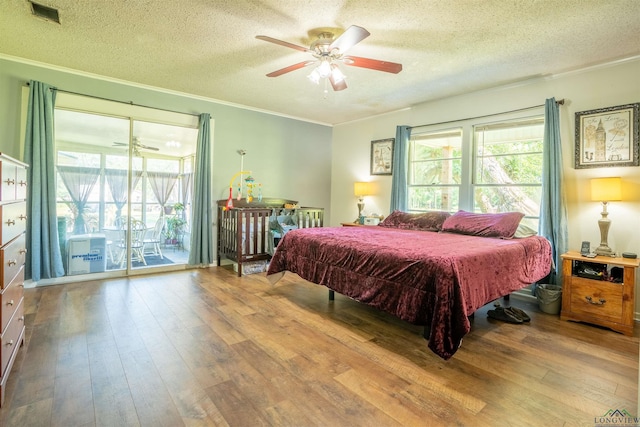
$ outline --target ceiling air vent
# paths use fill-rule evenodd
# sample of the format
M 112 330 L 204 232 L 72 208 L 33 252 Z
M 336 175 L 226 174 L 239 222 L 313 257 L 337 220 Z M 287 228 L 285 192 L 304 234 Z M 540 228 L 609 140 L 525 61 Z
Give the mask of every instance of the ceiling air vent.
M 44 19 L 50 21 L 60 24 L 59 15 L 58 10 L 53 8 L 42 5 L 32 2 L 31 3 L 32 13 L 36 16 Z

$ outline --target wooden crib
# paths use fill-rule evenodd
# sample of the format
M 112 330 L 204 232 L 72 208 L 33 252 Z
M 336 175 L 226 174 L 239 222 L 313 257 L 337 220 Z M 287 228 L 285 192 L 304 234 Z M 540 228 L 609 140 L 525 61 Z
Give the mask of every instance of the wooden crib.
M 324 222 L 324 209 L 304 207 L 288 208 L 284 205 L 297 205 L 296 201 L 274 198 L 266 198 L 259 202 L 255 201 L 248 203 L 245 199 L 239 200 L 233 200 L 234 208 L 226 209 L 227 200 L 218 200 L 217 244 L 217 265 L 220 266 L 223 257 L 236 263 L 238 276 L 242 276 L 243 264 L 258 261 L 269 260 L 275 245 L 274 238 L 278 241 L 278 233 L 273 234 L 270 221 L 276 218 L 281 219 L 286 218 L 286 222 L 294 225 L 285 228 L 285 232 L 290 228 L 322 227 Z

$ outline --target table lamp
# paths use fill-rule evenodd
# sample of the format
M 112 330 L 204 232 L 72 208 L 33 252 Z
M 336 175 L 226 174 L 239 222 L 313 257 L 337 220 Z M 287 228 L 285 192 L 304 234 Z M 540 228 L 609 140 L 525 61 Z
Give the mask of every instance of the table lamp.
M 358 206 L 358 217 L 355 222 L 359 223 L 361 218 L 364 207 L 364 197 L 372 194 L 372 187 L 371 183 L 367 182 L 354 182 L 354 194 L 358 199 L 357 208 Z
M 603 206 L 602 217 L 597 221 L 600 229 L 601 242 L 594 252 L 599 255 L 608 256 L 615 256 L 615 254 L 608 245 L 608 232 L 612 221 L 608 217 L 607 206 L 609 201 L 618 201 L 622 200 L 621 193 L 621 177 L 611 177 L 609 178 L 597 178 L 591 179 L 591 199 L 594 201 L 601 201 Z

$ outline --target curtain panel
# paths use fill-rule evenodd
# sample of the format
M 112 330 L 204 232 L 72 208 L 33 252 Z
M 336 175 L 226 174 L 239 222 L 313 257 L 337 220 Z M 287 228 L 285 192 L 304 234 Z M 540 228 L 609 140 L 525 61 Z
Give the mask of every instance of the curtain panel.
M 85 218 L 85 210 L 88 199 L 100 175 L 100 168 L 62 166 L 58 166 L 58 171 L 63 182 L 71 198 L 76 210 L 76 214 L 74 226 L 74 234 L 83 234 L 87 233 Z
M 177 173 L 161 172 L 147 172 L 147 178 L 151 188 L 157 200 L 164 210 L 164 208 L 178 180 L 179 175 Z
M 122 208 L 126 205 L 128 198 L 128 190 L 127 186 L 128 178 L 128 171 L 119 169 L 105 169 L 106 180 L 113 200 L 116 206 L 116 222 L 117 224 L 122 216 Z M 142 171 L 133 171 L 132 177 L 133 179 L 132 188 L 136 188 L 136 187 L 142 176 Z
M 560 130 L 559 110 L 555 98 L 550 98 L 545 101 L 545 124 L 543 149 L 542 197 L 540 211 L 540 225 L 539 233 L 551 242 L 553 259 L 555 264 L 553 273 L 550 278 L 551 283 L 561 285 L 562 271 L 561 255 L 567 250 L 568 242 L 566 204 L 564 189 L 562 184 L 563 170 Z
M 32 80 L 28 83 L 30 87 L 29 95 L 25 141 L 25 162 L 30 166 L 27 171 L 29 194 L 27 200 L 27 254 L 25 276 L 37 282 L 41 279 L 60 277 L 65 275 L 62 257 L 62 253 L 59 239 L 56 208 L 56 184 L 54 142 L 54 108 L 57 89 L 44 83 Z
M 393 156 L 390 212 L 393 212 L 394 210 L 407 211 L 408 207 L 407 179 L 408 167 L 408 155 L 409 141 L 412 129 L 408 126 L 397 126 L 395 143 Z
M 192 183 L 193 173 L 186 173 L 182 175 L 181 184 L 183 203 L 185 207 L 191 204 L 192 200 Z
M 211 168 L 212 161 L 210 136 L 210 114 L 202 113 L 199 118 L 199 129 L 197 142 L 195 170 L 193 180 L 193 207 L 191 215 L 191 239 L 189 259 L 188 264 L 193 265 L 207 266 L 213 262 L 213 206 L 211 180 L 212 173 Z

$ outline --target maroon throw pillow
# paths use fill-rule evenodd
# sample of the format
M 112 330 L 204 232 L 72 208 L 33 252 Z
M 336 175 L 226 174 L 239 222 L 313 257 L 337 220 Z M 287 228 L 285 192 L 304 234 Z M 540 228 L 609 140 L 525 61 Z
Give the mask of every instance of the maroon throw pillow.
M 513 237 L 524 214 L 519 212 L 493 213 L 472 213 L 461 210 L 447 218 L 442 227 L 442 231 L 463 234 L 486 237 L 496 237 L 508 239 Z

